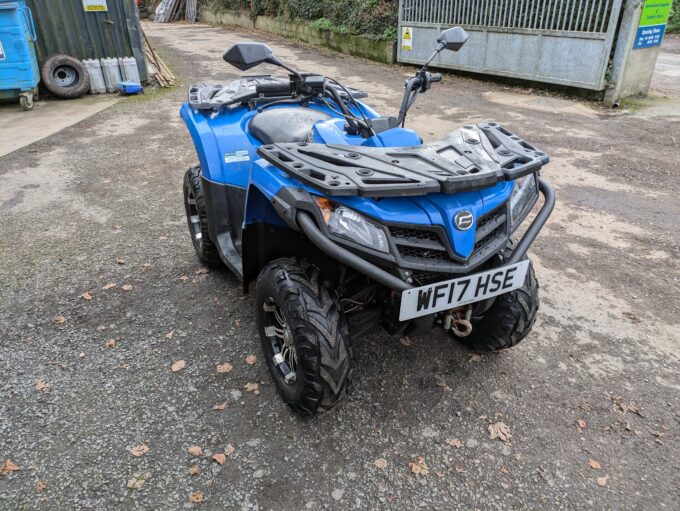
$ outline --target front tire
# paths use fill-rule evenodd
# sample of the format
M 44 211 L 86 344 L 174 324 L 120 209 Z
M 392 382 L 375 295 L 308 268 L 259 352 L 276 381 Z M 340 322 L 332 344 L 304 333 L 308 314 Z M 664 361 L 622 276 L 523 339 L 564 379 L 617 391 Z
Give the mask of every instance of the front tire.
M 515 346 L 529 334 L 535 322 L 540 302 L 539 295 L 539 287 L 531 261 L 522 288 L 499 296 L 494 300 L 493 304 L 480 315 L 471 317 L 472 331 L 468 337 L 459 337 L 452 333 L 455 338 L 475 350 L 491 352 L 504 350 Z M 512 248 L 508 247 L 501 265 L 512 256 Z
M 308 263 L 287 259 L 279 259 L 272 262 L 262 270 L 257 280 L 255 302 L 256 321 L 265 359 L 278 391 L 286 403 L 298 412 L 309 414 L 330 410 L 338 404 L 346 393 L 352 374 L 352 351 L 347 324 L 339 302 L 319 280 L 318 270 Z
M 188 169 L 185 174 L 183 185 L 184 202 L 188 225 L 193 245 L 197 255 L 203 264 L 209 267 L 216 268 L 222 265 L 216 245 L 212 241 L 209 234 L 207 209 L 200 177 L 202 168 L 198 165 Z

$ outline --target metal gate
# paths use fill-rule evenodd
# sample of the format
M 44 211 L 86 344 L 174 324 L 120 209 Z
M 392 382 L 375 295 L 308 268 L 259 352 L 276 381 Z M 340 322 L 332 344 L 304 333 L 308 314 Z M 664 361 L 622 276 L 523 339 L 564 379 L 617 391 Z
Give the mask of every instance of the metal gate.
M 603 90 L 612 45 L 618 25 L 622 0 L 400 0 L 398 60 L 405 63 L 422 64 L 427 60 L 436 44 L 436 38 L 441 30 L 454 26 L 463 26 L 470 35 L 470 39 L 459 53 L 441 52 L 433 62 L 433 66 L 560 84 L 595 90 Z

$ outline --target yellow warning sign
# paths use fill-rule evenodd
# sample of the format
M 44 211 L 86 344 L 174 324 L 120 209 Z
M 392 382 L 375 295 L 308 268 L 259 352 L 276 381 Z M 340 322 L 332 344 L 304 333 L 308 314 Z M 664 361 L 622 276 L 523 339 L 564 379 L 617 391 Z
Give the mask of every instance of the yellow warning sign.
M 413 27 L 402 27 L 401 49 L 405 51 L 411 51 L 412 49 Z

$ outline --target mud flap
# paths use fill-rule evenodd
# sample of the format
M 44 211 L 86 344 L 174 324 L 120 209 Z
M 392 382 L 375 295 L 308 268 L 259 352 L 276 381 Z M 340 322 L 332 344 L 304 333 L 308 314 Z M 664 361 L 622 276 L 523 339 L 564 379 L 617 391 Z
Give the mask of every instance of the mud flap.
M 242 188 L 211 181 L 200 176 L 205 198 L 208 218 L 208 226 L 211 239 L 217 246 L 220 257 L 239 280 L 243 279 L 241 245 L 241 237 L 246 190 Z

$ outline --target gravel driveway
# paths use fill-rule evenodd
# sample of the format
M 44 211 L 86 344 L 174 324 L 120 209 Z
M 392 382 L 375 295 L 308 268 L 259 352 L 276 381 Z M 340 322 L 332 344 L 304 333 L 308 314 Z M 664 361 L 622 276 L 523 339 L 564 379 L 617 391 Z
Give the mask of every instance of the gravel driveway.
M 205 271 L 195 258 L 185 223 L 181 194 L 183 171 L 197 160 L 190 139 L 177 114 L 189 82 L 222 81 L 237 76 L 220 58 L 229 43 L 246 38 L 268 41 L 280 58 L 297 67 L 321 72 L 369 92 L 371 104 L 385 112 L 397 111 L 403 79 L 414 70 L 379 64 L 260 35 L 198 25 L 148 25 L 149 35 L 183 83 L 178 89 L 128 99 L 50 137 L 0 158 L 0 493 L 0 509 L 416 509 L 680 509 L 680 200 L 680 117 L 679 98 L 664 99 L 663 107 L 633 112 L 607 111 L 597 104 L 451 75 L 418 102 L 409 121 L 429 142 L 470 121 L 498 120 L 554 157 L 543 174 L 557 189 L 559 205 L 532 250 L 541 286 L 542 306 L 534 332 L 518 348 L 493 356 L 478 356 L 451 341 L 443 332 L 404 341 L 376 334 L 358 342 L 354 391 L 337 411 L 307 419 L 294 415 L 276 395 L 260 353 L 253 321 L 252 300 L 227 271 Z M 489 427 L 503 422 L 510 436 L 492 439 Z

